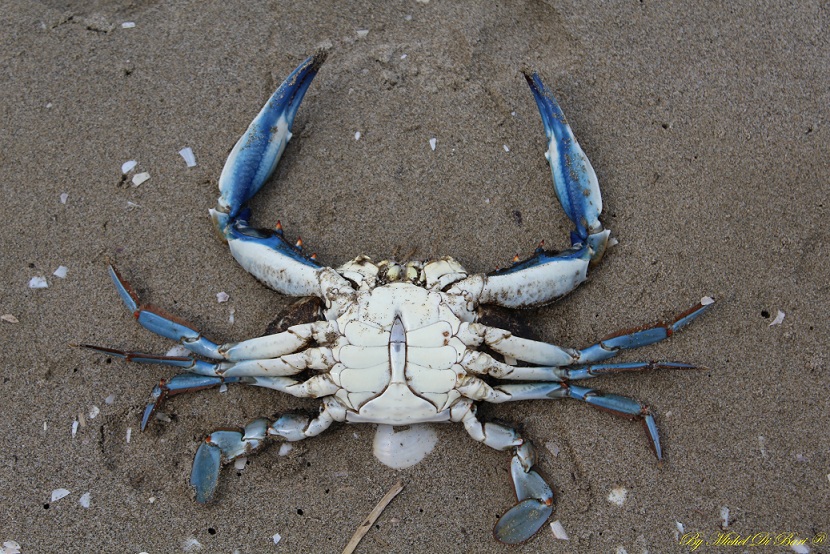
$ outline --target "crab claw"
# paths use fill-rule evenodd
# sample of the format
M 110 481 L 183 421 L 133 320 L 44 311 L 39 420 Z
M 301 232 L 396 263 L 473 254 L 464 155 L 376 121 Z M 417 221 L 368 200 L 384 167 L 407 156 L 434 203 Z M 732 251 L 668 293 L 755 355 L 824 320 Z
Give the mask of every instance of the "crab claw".
M 506 544 L 518 544 L 526 541 L 535 535 L 542 527 L 553 512 L 554 495 L 551 488 L 537 472 L 526 468 L 518 452 L 513 458 L 511 464 L 511 475 L 518 500 L 517 504 L 510 509 L 499 519 L 494 528 L 493 532 L 496 539 Z
M 233 148 L 223 169 L 219 182 L 220 195 L 216 209 L 210 210 L 211 218 L 222 239 L 228 243 L 231 253 L 240 265 L 266 285 L 283 294 L 291 296 L 322 296 L 320 281 L 323 273 L 332 274 L 303 251 L 300 242 L 294 244 L 286 240 L 281 225 L 274 229 L 258 229 L 248 226 L 250 210 L 244 206 L 261 188 L 273 172 L 291 136 L 291 130 L 296 113 L 307 90 L 327 55 L 325 51 L 318 51 L 297 67 L 285 80 L 271 97 Z M 334 277 L 339 286 L 348 285 L 347 281 Z
M 525 68 L 523 72 L 533 94 L 540 112 L 548 141 L 548 149 L 545 155 L 550 165 L 556 194 L 565 212 L 576 227 L 571 236 L 572 245 L 587 244 L 593 249 L 592 262 L 596 263 L 602 256 L 606 247 L 609 231 L 604 230 L 598 218 L 602 210 L 602 201 L 597 177 L 587 157 L 577 141 L 562 111 L 550 90 L 546 87 L 537 73 Z
M 322 49 L 308 58 L 291 73 L 274 93 L 233 148 L 224 167 L 219 180 L 220 197 L 218 203 L 218 209 L 228 214 L 231 219 L 237 219 L 245 203 L 257 193 L 271 175 L 292 135 L 291 130 L 296 113 L 308 88 L 328 54 Z

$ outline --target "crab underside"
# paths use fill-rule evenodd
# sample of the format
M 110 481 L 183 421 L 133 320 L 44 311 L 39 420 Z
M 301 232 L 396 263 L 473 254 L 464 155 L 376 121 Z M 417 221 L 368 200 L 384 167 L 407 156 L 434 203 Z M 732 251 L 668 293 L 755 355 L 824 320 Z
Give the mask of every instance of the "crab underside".
M 542 305 L 568 293 L 585 280 L 588 270 L 603 257 L 610 236 L 598 219 L 603 207 L 596 176 L 554 97 L 535 72 L 523 71 L 540 111 L 548 143 L 547 153 L 559 202 L 574 225 L 570 248 L 560 253 L 538 248 L 532 257 L 488 274 L 470 275 L 452 258 L 402 263 L 385 261 L 375 264 L 363 255 L 336 269 L 322 265 L 284 237 L 282 229 L 268 230 L 250 228 L 248 202 L 270 177 L 291 136 L 292 123 L 303 96 L 327 56 L 320 51 L 298 66 L 275 92 L 234 147 L 219 179 L 220 198 L 210 217 L 237 261 L 265 285 L 288 296 L 312 297 L 272 332 L 262 337 L 219 345 L 207 339 L 193 326 L 151 305 L 143 305 L 126 280 L 110 265 L 109 272 L 122 299 L 144 328 L 182 344 L 192 355 L 173 358 L 85 345 L 132 362 L 171 365 L 185 371 L 156 386 L 140 423 L 143 430 L 166 397 L 236 382 L 276 390 L 296 396 L 321 399 L 320 412 L 313 415 L 285 414 L 274 420 L 256 419 L 240 429 L 211 432 L 197 450 L 190 481 L 200 504 L 214 499 L 221 465 L 260 449 L 269 437 L 292 442 L 320 434 L 334 422 L 404 425 L 428 422 L 461 422 L 472 438 L 496 449 L 512 452 L 511 474 L 518 502 L 498 520 L 493 533 L 503 543 L 519 543 L 531 538 L 553 512 L 553 491 L 533 468 L 537 460 L 534 447 L 514 429 L 476 418 L 476 403 L 571 398 L 643 424 L 650 445 L 659 461 L 663 457 L 655 420 L 649 408 L 636 400 L 579 386 L 574 382 L 615 373 L 662 369 L 691 369 L 693 365 L 675 362 L 607 362 L 621 352 L 661 341 L 703 313 L 713 301 L 707 298 L 670 321 L 615 333 L 584 349 L 575 349 L 522 338 L 481 321 L 481 307 L 527 308 Z

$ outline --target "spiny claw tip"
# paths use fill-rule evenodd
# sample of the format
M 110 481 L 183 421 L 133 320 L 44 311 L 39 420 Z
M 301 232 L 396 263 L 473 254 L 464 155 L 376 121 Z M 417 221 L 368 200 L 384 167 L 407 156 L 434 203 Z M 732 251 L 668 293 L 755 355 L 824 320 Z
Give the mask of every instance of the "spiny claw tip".
M 520 258 L 519 254 L 515 254 L 513 258 L 512 259 L 512 263 L 517 263 L 520 259 Z
M 303 242 L 301 238 L 299 236 L 295 244 L 295 246 L 296 248 L 301 250 L 303 247 Z
M 275 227 L 275 231 L 279 233 L 281 233 L 283 232 L 283 228 L 279 219 L 276 223 Z

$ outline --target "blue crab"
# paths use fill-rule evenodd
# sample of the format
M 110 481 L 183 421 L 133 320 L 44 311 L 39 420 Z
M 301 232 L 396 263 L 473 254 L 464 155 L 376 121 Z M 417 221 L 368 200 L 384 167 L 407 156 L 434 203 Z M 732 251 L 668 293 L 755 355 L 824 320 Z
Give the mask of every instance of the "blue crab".
M 307 298 L 264 337 L 217 345 L 192 326 L 156 307 L 142 303 L 127 281 L 110 265 L 109 272 L 122 300 L 144 328 L 180 343 L 192 356 L 161 356 L 90 346 L 95 350 L 134 362 L 164 364 L 185 370 L 155 387 L 140 424 L 143 430 L 166 397 L 235 382 L 322 400 L 316 415 L 284 414 L 275 420 L 257 419 L 238 430 L 216 430 L 197 449 L 190 480 L 198 503 L 214 499 L 221 466 L 260 449 L 270 438 L 293 442 L 318 435 L 335 422 L 404 425 L 429 422 L 460 422 L 472 438 L 498 450 L 512 452 L 511 475 L 518 503 L 498 519 L 493 535 L 501 542 L 515 544 L 530 539 L 553 513 L 553 491 L 536 470 L 536 449 L 513 428 L 477 419 L 475 403 L 570 398 L 643 424 L 649 444 L 659 461 L 663 455 L 654 416 L 640 401 L 574 384 L 583 380 L 616 373 L 662 369 L 691 369 L 693 365 L 675 362 L 607 362 L 621 352 L 662 341 L 706 311 L 713 300 L 706 298 L 671 321 L 614 333 L 587 348 L 577 349 L 522 338 L 481 321 L 480 307 L 528 308 L 546 304 L 568 293 L 585 280 L 588 270 L 603 257 L 610 236 L 599 220 L 602 203 L 596 175 L 553 96 L 535 71 L 522 70 L 542 116 L 555 192 L 573 227 L 570 248 L 559 253 L 538 248 L 532 257 L 488 274 L 471 275 L 452 257 L 419 262 L 372 261 L 363 255 L 335 269 L 323 265 L 286 239 L 281 227 L 269 230 L 250 228 L 248 202 L 268 180 L 290 139 L 293 120 L 304 95 L 327 55 L 320 51 L 300 64 L 278 88 L 233 148 L 219 179 L 220 198 L 209 216 L 237 262 L 267 286 L 284 295 Z

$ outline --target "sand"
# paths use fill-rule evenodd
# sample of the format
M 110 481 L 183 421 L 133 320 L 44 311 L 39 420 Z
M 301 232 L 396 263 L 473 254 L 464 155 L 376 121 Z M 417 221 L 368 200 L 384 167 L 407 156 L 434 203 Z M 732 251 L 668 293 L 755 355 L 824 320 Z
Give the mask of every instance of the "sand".
M 542 338 L 560 344 L 583 347 L 615 330 L 673 316 L 709 294 L 718 301 L 713 310 L 674 338 L 623 358 L 685 360 L 710 369 L 616 376 L 592 382 L 601 390 L 638 397 L 656 412 L 667 459 L 659 468 L 638 425 L 568 400 L 481 407 L 482 416 L 517 423 L 540 450 L 539 466 L 557 491 L 555 514 L 571 540 L 557 541 L 548 528 L 517 552 L 686 552 L 676 521 L 702 542 L 696 552 L 788 552 L 790 546 L 773 544 L 777 535 L 809 540 L 830 532 L 830 452 L 828 448 L 828 138 L 830 115 L 828 7 L 825 3 L 549 2 L 399 2 L 391 3 L 56 1 L 5 3 L 0 19 L 0 180 L 3 222 L 0 310 L 18 322 L 3 321 L 0 540 L 18 542 L 24 554 L 67 552 L 140 553 L 207 552 L 339 552 L 384 493 L 399 479 L 406 485 L 362 541 L 358 552 L 506 552 L 490 535 L 492 524 L 513 504 L 508 455 L 472 441 L 458 424 L 438 427 L 439 445 L 414 468 L 393 471 L 373 459 L 373 426 L 339 426 L 280 457 L 275 446 L 251 458 L 244 470 L 223 469 L 216 505 L 195 504 L 187 479 L 197 444 L 210 430 L 317 404 L 258 389 L 237 387 L 176 397 L 163 408 L 168 417 L 141 434 L 137 426 L 150 389 L 171 369 L 127 364 L 68 346 L 83 342 L 164 354 L 172 344 L 141 329 L 124 309 L 105 272 L 112 258 L 144 298 L 191 321 L 218 342 L 257 336 L 289 300 L 263 287 L 236 265 L 212 232 L 206 213 L 217 197 L 216 182 L 229 149 L 281 79 L 318 46 L 332 51 L 306 98 L 275 181 L 255 200 L 256 223 L 271 226 L 278 219 L 326 264 L 337 265 L 359 254 L 402 259 L 453 255 L 472 272 L 486 272 L 530 254 L 538 242 L 565 248 L 570 227 L 551 191 L 538 112 L 518 69 L 534 66 L 553 89 L 601 179 L 606 222 L 619 242 L 579 290 L 556 304 L 523 314 Z M 753 548 L 708 544 L 722 531 L 724 506 L 733 538 L 770 535 L 771 543 Z M 131 159 L 151 178 L 136 188 L 122 178 L 120 166 Z M 191 146 L 199 165 L 189 169 L 177 151 Z M 32 277 L 44 277 L 49 288 L 29 289 Z M 61 487 L 70 495 L 52 502 L 52 491 Z M 829 552 L 827 544 L 807 544 L 812 552 Z

